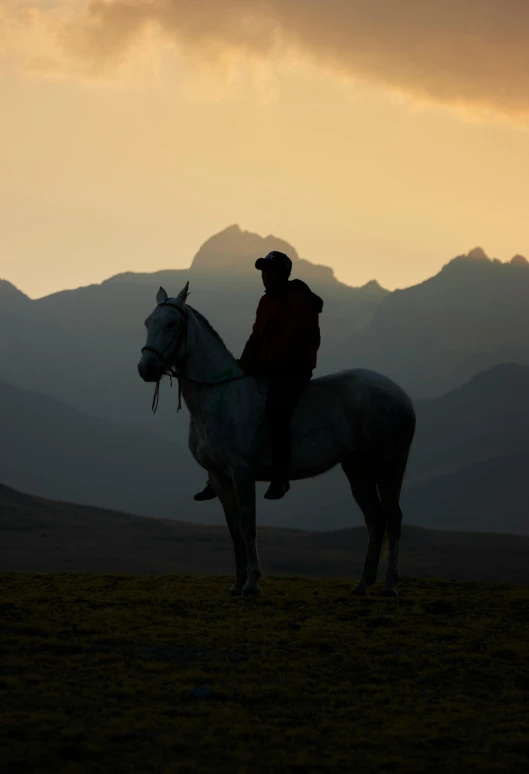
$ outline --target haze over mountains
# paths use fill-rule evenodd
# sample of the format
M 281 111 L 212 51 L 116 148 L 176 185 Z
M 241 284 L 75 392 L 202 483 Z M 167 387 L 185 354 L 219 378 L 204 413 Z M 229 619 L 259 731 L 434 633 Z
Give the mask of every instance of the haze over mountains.
M 501 363 L 529 363 L 529 265 L 524 257 L 517 255 L 508 263 L 489 259 L 479 247 L 464 256 L 459 256 L 446 264 L 438 274 L 421 284 L 389 294 L 378 306 L 369 325 L 353 335 L 350 342 L 354 358 L 366 367 L 382 370 L 404 386 L 415 397 L 432 397 L 459 386 L 480 371 Z
M 224 519 L 218 502 L 196 503 L 190 498 L 203 484 L 205 474 L 188 453 L 186 432 L 176 433 L 173 439 L 137 426 L 113 423 L 82 413 L 47 396 L 0 382 L 0 429 L 2 436 L 0 463 L 4 483 L 32 494 L 144 515 L 221 524 Z M 403 504 L 407 523 L 444 528 L 529 534 L 525 493 L 525 468 L 528 458 L 529 412 L 521 413 L 515 408 L 529 386 L 529 366 L 500 366 L 475 378 L 461 389 L 438 399 L 417 402 L 417 432 L 403 489 Z M 287 499 L 274 503 L 259 499 L 259 523 L 311 529 L 337 529 L 363 524 L 363 518 L 352 498 L 341 468 L 322 477 L 294 484 Z M 449 500 L 449 507 L 442 506 L 443 498 Z M 259 485 L 261 496 L 265 485 Z
M 263 291 L 259 276 L 254 267 L 255 259 L 277 244 L 288 251 L 296 265 L 296 275 L 321 289 L 326 299 L 325 313 L 321 322 L 328 349 L 339 351 L 342 342 L 368 322 L 378 303 L 387 293 L 374 282 L 358 290 L 339 283 L 327 267 L 319 267 L 298 259 L 293 247 L 271 237 L 265 239 L 233 227 L 205 242 L 189 270 L 158 271 L 153 274 L 124 274 L 113 277 L 101 284 L 59 293 L 32 301 L 5 282 L 0 285 L 0 323 L 2 331 L 2 362 L 0 377 L 12 383 L 27 387 L 29 371 L 38 382 L 38 391 L 60 399 L 71 405 L 107 419 L 139 423 L 152 428 L 149 396 L 152 390 L 138 379 L 136 367 L 145 338 L 144 319 L 155 306 L 155 294 L 162 283 L 171 294 L 176 294 L 189 279 L 191 286 L 190 303 L 203 312 L 221 335 L 233 353 L 238 357 L 251 330 L 258 301 Z M 163 413 L 163 400 L 159 416 L 174 419 L 174 411 Z M 239 257 L 236 271 L 231 263 L 233 254 Z M 172 433 L 175 426 L 172 422 L 165 432 Z M 10 299 L 9 305 L 1 303 L 4 296 Z M 341 366 L 349 366 L 350 358 Z
M 0 282 L 0 481 L 35 494 L 154 516 L 224 523 L 219 502 L 196 504 L 191 499 L 206 477 L 187 450 L 187 410 L 176 415 L 176 389 L 164 381 L 157 415 L 151 413 L 152 388 L 140 379 L 135 369 L 145 340 L 144 320 L 155 305 L 155 295 L 160 283 L 174 296 L 190 280 L 190 304 L 205 314 L 237 357 L 249 334 L 262 288 L 253 261 L 271 249 L 283 249 L 294 261 L 293 275 L 305 280 L 324 300 L 319 366 L 315 375 L 356 366 L 375 368 L 399 382 L 415 400 L 419 422 L 402 497 L 406 523 L 439 527 L 529 534 L 529 515 L 524 496 L 525 468 L 529 451 L 529 339 L 529 264 L 519 255 L 507 264 L 489 258 L 478 248 L 449 262 L 434 278 L 413 287 L 389 293 L 373 281 L 358 289 L 340 284 L 330 269 L 301 260 L 292 246 L 274 237 L 263 238 L 232 226 L 204 243 L 189 269 L 118 275 L 103 283 L 32 300 L 5 281 Z M 332 529 L 363 523 L 341 471 L 334 471 L 322 478 L 296 483 L 286 499 L 276 504 L 259 499 L 259 523 L 313 529 Z

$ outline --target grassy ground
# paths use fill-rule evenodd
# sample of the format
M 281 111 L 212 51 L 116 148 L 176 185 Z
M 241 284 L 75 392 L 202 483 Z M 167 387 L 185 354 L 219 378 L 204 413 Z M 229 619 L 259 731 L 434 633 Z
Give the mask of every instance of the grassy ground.
M 398 772 L 403 774 L 529 771 L 529 588 L 499 584 L 403 579 L 397 602 L 372 596 L 362 601 L 350 596 L 351 581 L 269 577 L 262 584 L 263 596 L 255 601 L 226 596 L 232 578 L 214 577 L 3 573 L 0 577 L 1 648 L 0 668 L 0 773 L 9 774 L 124 772 L 132 774 L 302 772 Z M 188 696 L 186 690 L 206 685 L 205 696 Z

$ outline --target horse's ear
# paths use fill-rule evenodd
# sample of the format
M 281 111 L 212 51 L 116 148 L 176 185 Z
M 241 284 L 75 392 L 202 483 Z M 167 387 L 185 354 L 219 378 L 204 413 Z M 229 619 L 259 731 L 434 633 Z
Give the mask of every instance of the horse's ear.
M 168 299 L 168 295 L 164 288 L 160 287 L 158 292 L 156 298 L 157 303 L 160 304 L 167 300 Z
M 189 283 L 188 281 L 183 289 L 176 298 L 177 304 L 182 306 L 185 304 L 187 297 L 189 294 Z

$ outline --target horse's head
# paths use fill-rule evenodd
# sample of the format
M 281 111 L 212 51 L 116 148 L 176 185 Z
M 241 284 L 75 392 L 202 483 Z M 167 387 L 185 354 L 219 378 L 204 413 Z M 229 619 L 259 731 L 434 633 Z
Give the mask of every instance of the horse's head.
M 151 382 L 157 382 L 167 368 L 173 366 L 185 355 L 187 320 L 187 313 L 185 303 L 188 293 L 189 282 L 176 298 L 169 298 L 165 290 L 161 286 L 156 296 L 157 306 L 145 321 L 145 325 L 147 329 L 147 341 L 145 346 L 142 350 L 142 356 L 138 364 L 138 371 L 144 381 Z

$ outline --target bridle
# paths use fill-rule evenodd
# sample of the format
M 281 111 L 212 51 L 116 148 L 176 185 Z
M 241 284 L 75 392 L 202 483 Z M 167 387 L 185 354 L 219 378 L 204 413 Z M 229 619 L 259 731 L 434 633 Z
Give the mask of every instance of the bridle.
M 162 306 L 166 305 L 171 306 L 178 311 L 182 315 L 183 323 L 178 332 L 171 340 L 161 352 L 153 347 L 145 346 L 141 349 L 142 354 L 146 351 L 152 352 L 160 358 L 165 366 L 165 354 L 168 349 L 172 348 L 176 339 L 179 346 L 180 342 L 179 340 L 182 335 L 185 337 L 185 343 L 184 358 L 187 350 L 187 339 L 188 317 L 188 313 L 181 307 L 171 303 L 169 301 L 165 301 L 157 306 Z
M 178 382 L 178 403 L 177 412 L 181 410 L 181 380 L 187 381 L 195 385 L 208 386 L 215 386 L 243 379 L 249 376 L 244 373 L 238 376 L 228 378 L 214 382 L 195 380 L 178 373 L 175 369 L 166 364 L 165 355 L 168 350 L 175 348 L 176 352 L 180 346 L 182 338 L 184 339 L 184 352 L 182 358 L 184 360 L 187 354 L 188 312 L 182 307 L 167 300 L 157 305 L 159 306 L 168 305 L 178 310 L 182 317 L 183 322 L 178 332 L 171 340 L 162 351 L 152 347 L 146 346 L 141 349 L 142 354 L 147 351 L 151 352 L 156 355 L 161 359 L 163 367 L 162 375 L 169 375 L 172 387 L 172 378 L 176 378 Z M 161 377 L 156 382 L 152 404 L 152 410 L 155 414 L 158 406 Z

